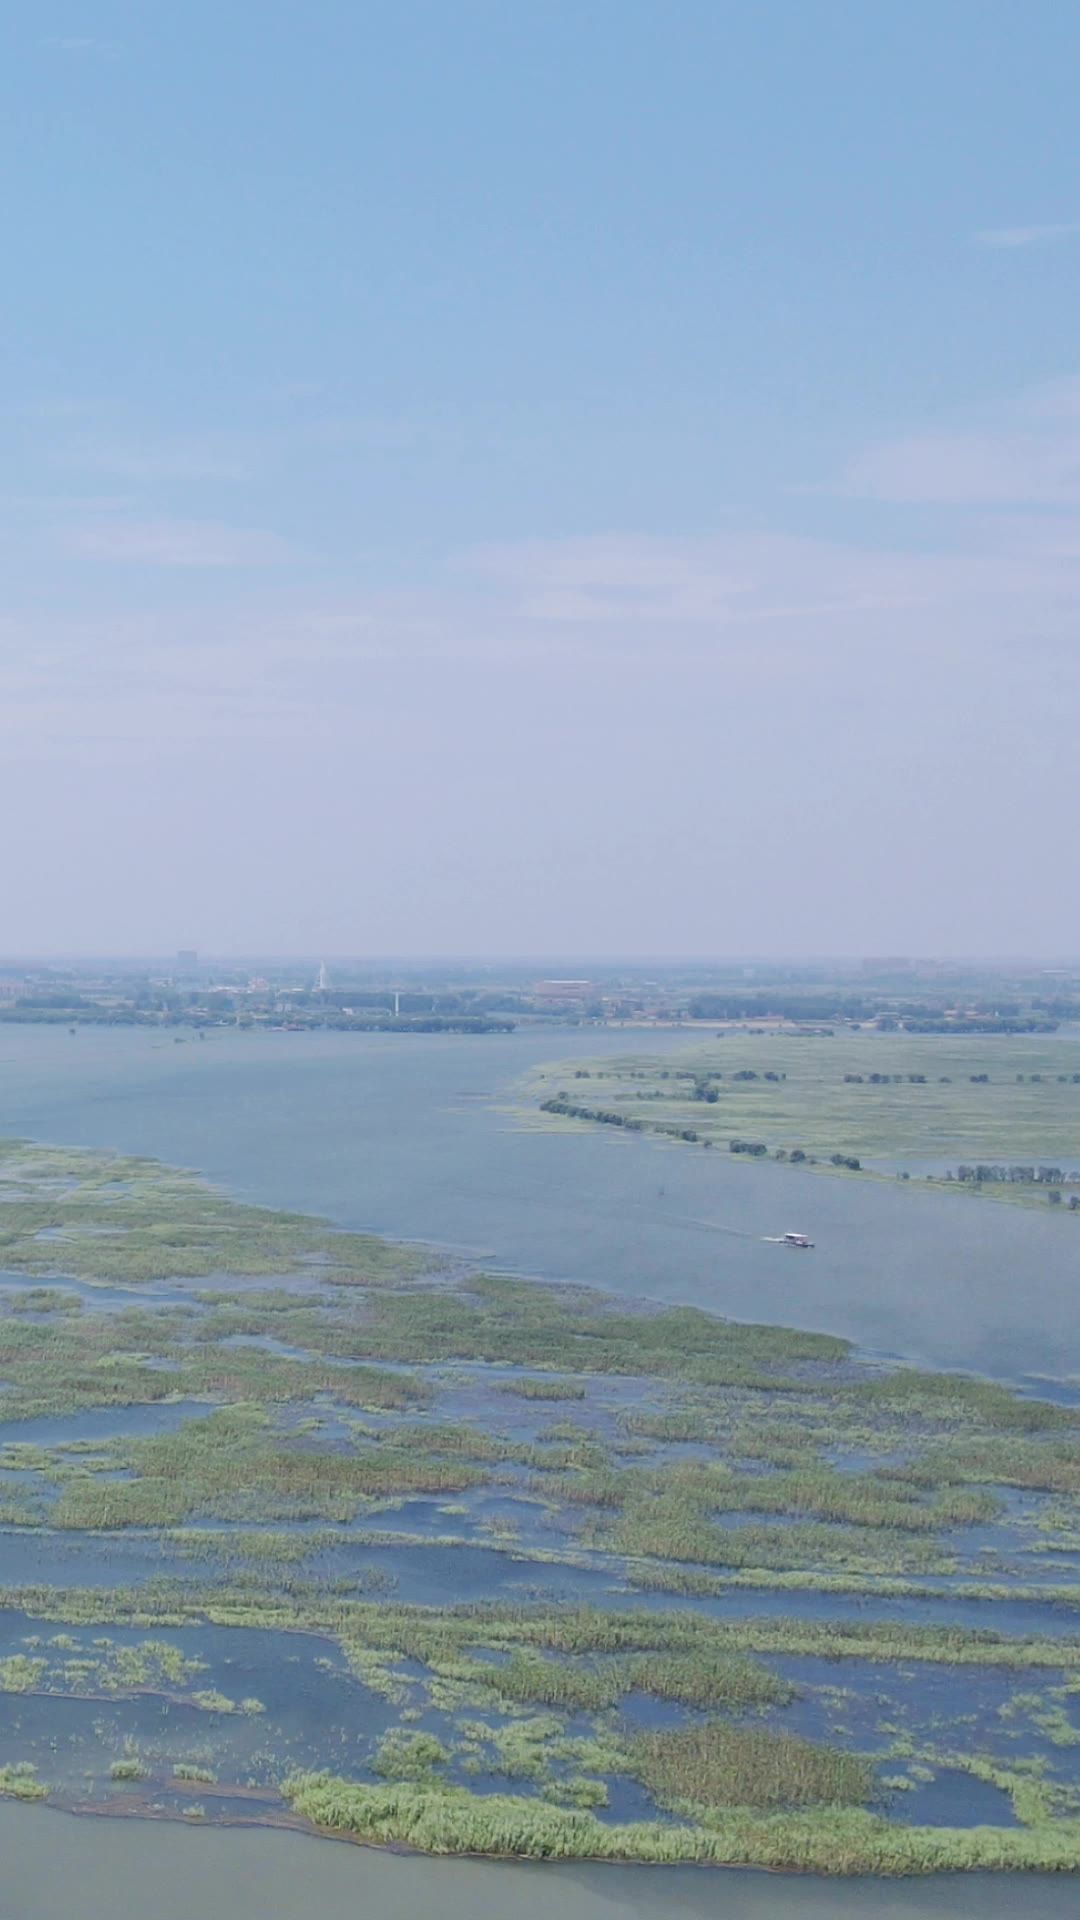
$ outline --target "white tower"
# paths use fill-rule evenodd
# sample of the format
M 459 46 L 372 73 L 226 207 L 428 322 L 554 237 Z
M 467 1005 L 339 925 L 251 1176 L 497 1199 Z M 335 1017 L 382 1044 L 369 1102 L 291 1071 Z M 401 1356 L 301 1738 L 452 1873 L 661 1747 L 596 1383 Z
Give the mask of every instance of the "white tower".
M 325 961 L 320 963 L 317 981 L 317 990 L 323 992 L 327 990 L 329 986 L 329 978 Z

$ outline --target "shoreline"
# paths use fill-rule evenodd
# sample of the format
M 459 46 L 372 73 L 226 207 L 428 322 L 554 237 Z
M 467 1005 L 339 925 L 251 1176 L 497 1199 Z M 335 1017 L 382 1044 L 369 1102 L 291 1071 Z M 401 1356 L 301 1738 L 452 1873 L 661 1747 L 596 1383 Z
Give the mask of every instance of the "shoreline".
M 812 1875 L 733 1870 L 721 1881 L 678 1867 L 658 1878 L 605 1862 L 605 1871 L 575 1862 L 555 1881 L 547 1863 L 515 1863 L 461 1857 L 454 1861 L 378 1848 L 316 1848 L 314 1835 L 217 1828 L 193 1837 L 190 1823 L 118 1823 L 111 1833 L 94 1820 L 18 1822 L 0 1804 L 0 1831 L 5 1847 L 7 1920 L 54 1920 L 59 1912 L 77 1912 L 82 1920 L 112 1920 L 117 1911 L 154 1912 L 160 1920 L 186 1920 L 197 1910 L 241 1920 L 290 1920 L 314 1906 L 323 1920 L 354 1920 L 358 1912 L 378 1913 L 381 1920 L 410 1920 L 436 1906 L 447 1920 L 504 1920 L 511 1909 L 522 1920 L 549 1920 L 553 1893 L 566 1920 L 674 1920 L 850 1920 L 1012 1920 L 1017 1890 L 1012 1876 L 945 1873 L 902 1882 L 860 1879 L 826 1882 Z M 1066 1875 L 1026 1875 L 1023 1900 L 1029 1920 L 1071 1920 L 1076 1892 Z
M 784 1880 L 809 1880 L 822 1888 L 868 1877 L 880 1885 L 919 1884 L 938 1879 L 968 1879 L 979 1874 L 1012 1884 L 1016 1878 L 1044 1877 L 1055 1882 L 1080 1881 L 1080 1847 L 1073 1863 L 1059 1865 L 1018 1862 L 992 1866 L 980 1861 L 967 1866 L 934 1865 L 893 1870 L 874 1869 L 861 1862 L 839 1869 L 741 1859 L 689 1858 L 667 1861 L 613 1853 L 587 1853 L 553 1856 L 462 1848 L 428 1848 L 402 1840 L 382 1839 L 329 1826 L 287 1812 L 287 1802 L 261 1817 L 226 1814 L 213 1820 L 175 1808 L 138 1804 L 95 1805 L 71 1803 L 50 1796 L 47 1802 L 27 1802 L 23 1806 L 93 1824 L 114 1821 L 230 1832 L 274 1831 L 290 1833 L 389 1858 L 419 1861 L 462 1861 L 486 1865 L 572 1871 L 585 1867 L 597 1870 L 669 1875 L 673 1872 L 744 1874 Z M 243 1797 L 254 1790 L 217 1783 L 192 1783 L 192 1791 L 207 1797 Z M 0 1796 L 0 1804 L 21 1806 L 15 1796 Z M 980 1829 L 931 1830 L 973 1832 Z

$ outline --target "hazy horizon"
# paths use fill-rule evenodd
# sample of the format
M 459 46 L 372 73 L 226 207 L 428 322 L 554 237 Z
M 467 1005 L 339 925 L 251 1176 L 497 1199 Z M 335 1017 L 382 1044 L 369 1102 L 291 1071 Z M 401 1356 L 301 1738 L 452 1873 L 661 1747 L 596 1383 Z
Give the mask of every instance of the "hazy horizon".
M 3 373 L 0 796 L 7 828 L 3 937 L 31 953 L 398 954 L 766 956 L 1080 954 L 1080 902 L 1069 878 L 1076 815 L 1080 532 L 1080 170 L 1074 124 L 1080 13 L 1057 0 L 1022 16 L 1011 0 L 923 0 L 870 14 L 846 0 L 760 10 L 708 0 L 393 5 L 147 9 L 132 0 L 98 0 L 86 21 L 14 0 L 5 33 L 8 301 Z
M 966 953 L 844 954 L 659 952 L 579 953 L 551 950 L 528 953 L 504 951 L 386 952 L 276 951 L 254 948 L 229 951 L 178 948 L 173 951 L 14 951 L 0 955 L 0 972 L 35 966 L 103 967 L 174 966 L 182 955 L 193 953 L 199 969 L 268 963 L 277 966 L 377 969 L 395 967 L 407 969 L 458 967 L 493 970 L 559 966 L 670 970 L 682 967 L 721 973 L 727 969 L 826 970 L 933 968 L 1018 972 L 1028 968 L 1051 971 L 1080 968 L 1080 954 L 986 954 Z

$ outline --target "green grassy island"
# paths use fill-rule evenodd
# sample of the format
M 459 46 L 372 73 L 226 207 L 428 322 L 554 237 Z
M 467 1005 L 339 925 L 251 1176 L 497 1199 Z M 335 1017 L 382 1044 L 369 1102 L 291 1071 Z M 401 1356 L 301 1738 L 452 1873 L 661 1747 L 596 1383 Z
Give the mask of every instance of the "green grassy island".
M 320 1221 L 239 1204 L 193 1176 L 147 1160 L 9 1142 L 0 1147 L 0 1515 L 6 1575 L 0 1599 L 0 1794 L 87 1810 L 266 1820 L 442 1852 L 790 1867 L 837 1873 L 914 1873 L 940 1868 L 1080 1869 L 1080 1409 L 970 1377 L 870 1365 L 840 1339 L 466 1269 Z
M 676 1143 L 834 1173 L 917 1180 L 971 1195 L 1080 1212 L 1080 1036 L 1069 1030 L 1044 1034 L 935 1034 L 849 1030 L 793 1031 L 768 1027 L 756 1030 L 730 1028 L 670 1054 L 634 1053 L 548 1064 L 528 1077 L 523 1117 L 529 1124 L 593 1126 L 655 1135 Z

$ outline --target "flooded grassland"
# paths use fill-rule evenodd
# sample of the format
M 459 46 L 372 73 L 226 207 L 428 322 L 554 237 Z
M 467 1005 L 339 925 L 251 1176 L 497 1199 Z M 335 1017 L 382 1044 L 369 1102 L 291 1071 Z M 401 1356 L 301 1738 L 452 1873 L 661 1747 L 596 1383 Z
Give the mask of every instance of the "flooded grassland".
M 8 1143 L 0 1159 L 0 1788 L 11 1799 L 207 1822 L 290 1824 L 426 1850 L 549 1858 L 771 1865 L 850 1874 L 1080 1864 L 1080 1410 L 970 1377 L 870 1365 L 842 1339 L 441 1265 L 432 1254 L 247 1205 L 153 1161 Z
M 825 1031 L 813 1032 L 728 1030 L 686 1041 L 675 1052 L 633 1051 L 552 1061 L 532 1070 L 523 1083 L 532 1123 L 561 1124 L 591 1124 L 821 1171 L 927 1182 L 969 1196 L 1080 1211 L 1080 1034 L 1071 1029 L 1042 1035 L 922 1035 L 916 1032 Z

